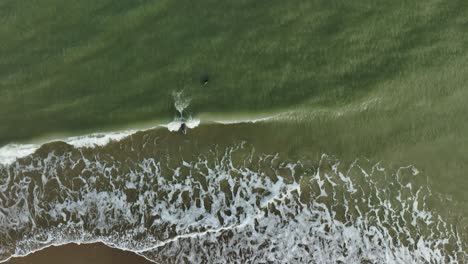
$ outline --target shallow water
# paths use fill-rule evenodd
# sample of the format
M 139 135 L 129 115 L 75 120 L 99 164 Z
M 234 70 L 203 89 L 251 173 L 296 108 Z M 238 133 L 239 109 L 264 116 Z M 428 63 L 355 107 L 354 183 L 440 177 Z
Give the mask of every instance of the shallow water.
M 431 203 L 436 197 L 442 205 L 450 202 L 417 181 L 424 176 L 413 166 L 387 167 L 383 164 L 363 159 L 340 163 L 340 158 L 324 154 L 317 159 L 305 158 L 293 159 L 294 155 L 286 155 L 281 149 L 276 153 L 266 153 L 266 149 L 234 136 L 231 140 L 222 141 L 207 135 L 212 144 L 193 139 L 203 132 L 201 127 L 189 131 L 188 137 L 161 129 L 139 132 L 121 141 L 94 148 L 78 148 L 59 142 L 43 146 L 34 154 L 7 165 L 1 165 L 0 225 L 1 257 L 4 261 L 13 255 L 24 255 L 45 247 L 75 242 L 88 243 L 99 241 L 114 247 L 132 251 L 158 263 L 221 263 L 227 262 L 248 263 L 294 262 L 347 263 L 460 263 L 466 258 L 465 242 L 456 224 L 443 217 Z M 220 125 L 209 128 L 211 132 L 231 128 L 238 125 Z

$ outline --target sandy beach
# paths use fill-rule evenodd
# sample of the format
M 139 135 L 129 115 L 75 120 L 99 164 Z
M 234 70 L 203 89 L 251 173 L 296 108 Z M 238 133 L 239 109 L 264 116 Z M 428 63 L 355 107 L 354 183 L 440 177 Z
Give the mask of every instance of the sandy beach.
M 55 246 L 44 249 L 24 257 L 11 258 L 6 264 L 64 264 L 62 263 L 72 264 L 148 264 L 153 263 L 140 256 L 137 255 L 131 252 L 120 250 L 108 247 L 101 243 L 94 243 L 92 244 L 83 244 L 79 245 L 75 244 L 71 244 L 60 246 Z

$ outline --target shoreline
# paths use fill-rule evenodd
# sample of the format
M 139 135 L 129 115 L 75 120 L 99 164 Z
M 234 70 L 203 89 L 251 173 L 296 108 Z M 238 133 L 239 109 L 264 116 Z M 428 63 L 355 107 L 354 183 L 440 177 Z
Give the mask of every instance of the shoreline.
M 172 132 L 177 132 L 179 127 L 183 123 L 179 120 L 175 119 L 168 123 L 142 122 L 140 127 L 128 126 L 126 129 L 110 131 L 102 131 L 86 134 L 68 136 L 64 134 L 52 134 L 33 140 L 21 142 L 12 142 L 0 147 L 0 165 L 7 165 L 13 163 L 19 158 L 25 157 L 32 154 L 43 145 L 54 142 L 64 142 L 78 148 L 84 147 L 88 147 L 92 148 L 98 146 L 104 146 L 113 141 L 119 141 L 138 132 L 151 130 L 165 128 Z M 255 123 L 268 121 L 279 117 L 286 112 L 276 112 L 268 115 L 264 113 L 254 116 L 240 115 L 229 115 L 222 119 L 215 118 L 220 115 L 206 113 L 187 120 L 190 124 L 188 128 L 193 129 L 201 125 L 216 123 L 226 125 L 246 123 Z
M 65 134 L 51 134 L 48 136 L 41 137 L 42 139 L 31 140 L 24 142 L 14 142 L 0 147 L 0 166 L 12 164 L 18 159 L 32 154 L 38 149 L 45 144 L 56 142 L 64 142 L 78 148 L 83 147 L 90 147 L 103 146 L 113 141 L 119 141 L 138 132 L 159 129 L 166 129 L 177 133 L 178 130 L 171 129 L 171 124 L 179 121 L 176 119 L 168 123 L 141 122 L 142 125 L 138 128 L 130 125 L 126 129 L 110 131 L 101 131 L 89 134 L 68 136 Z M 84 246 L 100 244 L 102 248 L 106 248 L 117 251 L 130 253 L 135 255 L 135 257 L 142 258 L 146 261 L 141 263 L 155 263 L 135 251 L 128 248 L 117 247 L 117 246 L 99 239 L 85 242 L 77 241 L 70 241 L 50 244 L 31 251 L 24 254 L 15 254 L 4 260 L 0 260 L 0 263 L 24 263 L 20 260 L 30 258 L 34 259 L 36 255 L 57 255 L 56 251 L 65 247 L 75 249 Z M 231 125 L 245 123 L 252 123 L 263 122 L 277 118 L 282 114 L 287 113 L 279 111 L 273 114 L 259 114 L 257 115 L 237 114 L 228 115 L 223 118 L 219 118 L 223 115 L 206 113 L 191 119 L 197 121 L 196 125 L 189 128 L 192 129 L 201 125 L 214 124 Z
M 95 240 L 97 241 L 81 242 L 71 242 L 52 244 L 27 253 L 28 254 L 15 254 L 4 260 L 0 260 L 0 263 L 12 264 L 35 263 L 63 263 L 60 258 L 70 260 L 69 256 L 74 255 L 73 259 L 70 264 L 86 262 L 92 264 L 117 263 L 124 264 L 128 263 L 143 264 L 149 264 L 156 263 L 136 252 L 126 248 L 115 247 L 113 244 L 109 244 L 101 240 Z M 84 256 L 85 252 L 89 253 L 85 256 Z M 95 254 L 89 254 L 90 251 Z

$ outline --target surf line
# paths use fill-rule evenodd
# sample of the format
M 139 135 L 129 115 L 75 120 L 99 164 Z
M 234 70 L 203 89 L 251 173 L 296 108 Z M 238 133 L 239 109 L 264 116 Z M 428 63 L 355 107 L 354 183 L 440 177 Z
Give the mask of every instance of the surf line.
M 190 99 L 184 96 L 182 91 L 173 93 L 174 100 L 174 104 L 177 114 L 172 122 L 165 124 L 158 124 L 143 128 L 136 128 L 125 130 L 94 133 L 90 134 L 49 140 L 35 143 L 17 143 L 13 142 L 4 146 L 0 146 L 0 165 L 6 165 L 14 163 L 18 159 L 32 154 L 44 144 L 60 141 L 71 145 L 77 148 L 93 148 L 97 146 L 103 146 L 114 141 L 119 141 L 141 131 L 146 131 L 164 127 L 173 132 L 179 132 L 185 135 L 188 129 L 192 129 L 200 125 L 201 121 L 197 118 L 192 118 L 191 114 L 186 114 L 186 110 L 190 104 Z M 227 125 L 243 123 L 257 123 L 279 118 L 282 113 L 278 113 L 272 116 L 232 120 L 223 120 L 207 118 L 206 122 L 212 122 Z
M 179 117 L 169 123 L 156 125 L 151 127 L 140 129 L 132 129 L 119 131 L 94 133 L 85 135 L 69 137 L 61 139 L 54 139 L 36 143 L 10 143 L 4 146 L 0 147 L 0 165 L 6 165 L 15 162 L 17 158 L 25 157 L 32 154 L 44 144 L 60 141 L 71 145 L 77 148 L 81 148 L 85 147 L 89 148 L 93 148 L 97 146 L 104 146 L 111 142 L 123 140 L 124 138 L 128 137 L 137 132 L 157 129 L 162 127 L 167 129 L 172 132 L 176 132 L 179 131 L 185 134 L 188 129 L 192 129 L 200 125 L 201 123 L 200 119 L 195 119 L 191 117 L 185 119 L 181 119 Z M 273 119 L 278 116 L 272 116 L 270 117 L 236 120 L 213 120 L 207 119 L 206 122 L 212 122 L 225 125 L 231 125 L 243 123 L 251 123 L 264 122 Z

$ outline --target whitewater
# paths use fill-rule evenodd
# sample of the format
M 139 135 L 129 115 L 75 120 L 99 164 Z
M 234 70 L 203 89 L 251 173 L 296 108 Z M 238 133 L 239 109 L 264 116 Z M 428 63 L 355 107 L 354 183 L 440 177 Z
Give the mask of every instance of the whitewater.
M 425 200 L 430 194 L 429 190 L 413 186 L 413 179 L 420 174 L 413 166 L 405 166 L 389 172 L 379 164 L 368 164 L 359 160 L 344 168 L 337 159 L 324 154 L 315 166 L 307 166 L 305 161 L 287 161 L 276 155 L 256 154 L 254 148 L 244 143 L 223 149 L 214 148 L 189 160 L 174 155 L 146 156 L 122 160 L 107 153 L 84 152 L 79 149 L 52 152 L 44 156 L 32 156 L 21 162 L 0 166 L 0 259 L 4 261 L 13 256 L 22 256 L 49 246 L 70 243 L 89 243 L 100 241 L 110 246 L 134 252 L 156 263 L 414 263 L 458 263 L 465 257 L 462 243 L 454 227 L 427 208 Z M 146 146 L 136 146 L 143 151 Z
M 47 247 L 72 243 L 88 243 L 101 242 L 112 247 L 133 252 L 155 263 L 461 263 L 467 259 L 465 246 L 456 228 L 429 207 L 427 201 L 433 195 L 428 187 L 415 184 L 416 177 L 422 177 L 418 170 L 412 165 L 385 168 L 382 164 L 359 159 L 350 164 L 342 164 L 338 158 L 324 154 L 317 160 L 303 159 L 291 160 L 277 153 L 257 153 L 255 147 L 247 142 L 233 143 L 228 146 L 212 145 L 202 152 L 194 142 L 180 141 L 178 151 L 173 151 L 172 145 L 163 145 L 157 131 L 163 127 L 177 134 L 183 125 L 192 130 L 202 123 L 184 112 L 190 102 L 175 92 L 175 107 L 179 114 L 172 122 L 145 130 L 137 129 L 73 137 L 51 142 L 46 151 L 38 152 L 42 144 L 10 144 L 0 148 L 0 263 L 14 257 L 27 255 Z M 234 126 L 238 123 L 277 120 L 280 115 L 247 120 L 214 120 L 214 122 Z
M 190 98 L 186 97 L 182 91 L 173 92 L 174 102 L 174 106 L 178 113 L 174 120 L 166 124 L 159 124 L 143 129 L 136 128 L 119 131 L 102 132 L 64 138 L 60 138 L 39 142 L 26 144 L 18 143 L 11 143 L 0 147 L 0 164 L 4 165 L 13 163 L 16 159 L 25 157 L 32 154 L 44 144 L 55 142 L 64 142 L 78 148 L 93 148 L 99 146 L 104 146 L 112 142 L 119 141 L 132 135 L 138 132 L 142 132 L 156 129 L 165 128 L 172 132 L 178 132 L 184 123 L 188 129 L 193 129 L 199 126 L 202 121 L 198 118 L 193 118 L 189 113 L 186 117 L 185 111 L 190 105 Z M 219 119 L 207 119 L 203 121 L 206 123 L 232 124 L 251 123 L 270 121 L 280 117 L 282 113 L 278 113 L 273 115 L 258 117 L 227 120 Z

